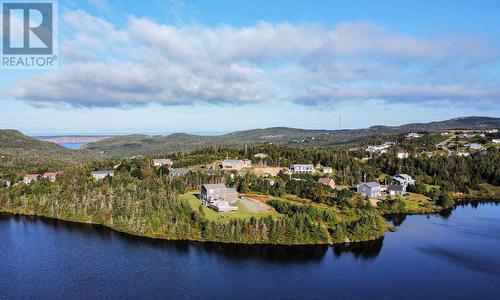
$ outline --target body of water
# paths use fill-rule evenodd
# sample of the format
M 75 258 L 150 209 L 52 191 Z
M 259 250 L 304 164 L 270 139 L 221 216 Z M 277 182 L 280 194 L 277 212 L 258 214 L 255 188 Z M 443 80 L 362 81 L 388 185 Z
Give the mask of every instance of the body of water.
M 84 145 L 87 143 L 59 143 L 59 145 L 60 145 L 67 148 L 72 149 L 79 149 Z
M 451 212 L 443 215 L 393 217 L 390 221 L 399 227 L 397 232 L 389 233 L 381 240 L 349 246 L 272 247 L 211 244 L 161 241 L 132 237 L 98 226 L 69 223 L 32 217 L 0 215 L 0 298 L 68 298 L 72 299 L 105 298 L 210 298 L 252 298 L 307 299 L 312 298 L 333 299 L 498 299 L 500 295 L 500 204 L 483 204 L 459 206 Z

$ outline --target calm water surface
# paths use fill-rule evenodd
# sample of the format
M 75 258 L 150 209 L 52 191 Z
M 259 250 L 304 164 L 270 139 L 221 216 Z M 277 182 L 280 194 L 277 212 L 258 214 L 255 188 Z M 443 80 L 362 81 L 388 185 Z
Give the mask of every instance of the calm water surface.
M 175 298 L 258 298 L 303 299 L 307 298 L 396 299 L 500 299 L 500 205 L 492 204 L 458 206 L 448 215 L 395 217 L 390 221 L 399 226 L 397 232 L 387 234 L 385 239 L 352 247 L 292 247 L 236 246 L 158 241 L 127 236 L 101 227 L 19 216 L 0 215 L 0 298 Z
M 59 145 L 60 145 L 67 148 L 72 149 L 79 149 L 84 145 L 87 143 L 59 143 Z

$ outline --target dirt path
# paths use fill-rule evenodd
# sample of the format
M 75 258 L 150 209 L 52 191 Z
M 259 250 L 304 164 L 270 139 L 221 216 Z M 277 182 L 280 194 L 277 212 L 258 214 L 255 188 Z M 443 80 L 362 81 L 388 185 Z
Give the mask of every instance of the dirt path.
M 270 209 L 267 205 L 255 200 L 244 197 L 240 200 L 240 203 L 244 205 L 249 211 L 256 212 L 265 212 L 269 210 Z

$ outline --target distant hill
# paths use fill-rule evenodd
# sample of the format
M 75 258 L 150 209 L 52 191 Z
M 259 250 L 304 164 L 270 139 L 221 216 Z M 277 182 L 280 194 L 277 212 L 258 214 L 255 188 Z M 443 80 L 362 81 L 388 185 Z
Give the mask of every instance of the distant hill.
M 97 152 L 86 150 L 70 150 L 54 143 L 43 141 L 27 136 L 16 130 L 0 130 L 0 173 L 7 173 L 13 171 L 18 171 L 37 172 L 45 169 L 49 167 L 60 168 L 68 163 L 91 159 L 95 159 L 101 157 Z
M 187 151 L 211 145 L 232 146 L 238 146 L 268 143 L 284 145 L 305 146 L 331 146 L 351 143 L 363 140 L 391 135 L 403 134 L 411 132 L 438 132 L 448 130 L 482 130 L 500 128 L 500 118 L 480 117 L 463 117 L 445 121 L 425 123 L 416 123 L 397 126 L 374 126 L 364 129 L 342 130 L 310 130 L 282 127 L 278 127 L 240 131 L 218 136 L 202 136 L 183 133 L 177 133 L 165 136 L 132 135 L 111 137 L 97 142 L 87 144 L 84 148 L 103 152 L 106 157 L 119 157 L 137 155 L 150 155 L 178 151 Z

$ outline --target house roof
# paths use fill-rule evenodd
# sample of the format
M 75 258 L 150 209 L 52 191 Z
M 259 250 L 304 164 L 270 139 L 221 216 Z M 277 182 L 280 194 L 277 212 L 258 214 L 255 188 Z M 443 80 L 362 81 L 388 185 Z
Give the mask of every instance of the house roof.
M 404 179 L 405 180 L 411 180 L 412 178 L 410 175 L 406 174 L 398 174 L 394 176 L 394 178 L 399 177 Z
M 405 186 L 403 185 L 389 185 L 388 189 L 391 191 L 401 191 L 401 192 L 405 190 Z
M 173 161 L 170 159 L 153 159 L 153 163 L 169 164 L 173 164 Z
M 323 177 L 318 180 L 318 183 L 327 184 L 325 185 L 335 184 L 334 180 L 328 177 Z
M 92 171 L 91 174 L 94 175 L 99 175 L 110 174 L 114 174 L 114 171 Z
M 295 167 L 299 167 L 312 168 L 314 168 L 314 165 L 312 164 L 293 164 L 294 169 Z
M 191 172 L 191 170 L 186 168 L 170 168 L 169 170 L 169 174 L 172 175 L 185 175 Z
M 233 159 L 226 159 L 222 161 L 222 164 L 235 165 L 237 165 L 244 162 L 243 160 Z
M 60 173 L 58 172 L 45 172 L 43 175 L 43 177 L 51 177 L 60 175 Z
M 203 184 L 203 187 L 208 190 L 209 189 L 223 189 L 227 188 L 225 184 Z
M 365 182 L 367 183 L 362 183 L 359 185 L 365 185 L 369 187 L 370 188 L 375 188 L 380 187 L 380 184 L 375 182 Z
M 24 178 L 35 178 L 41 176 L 40 174 L 26 174 L 25 173 Z

